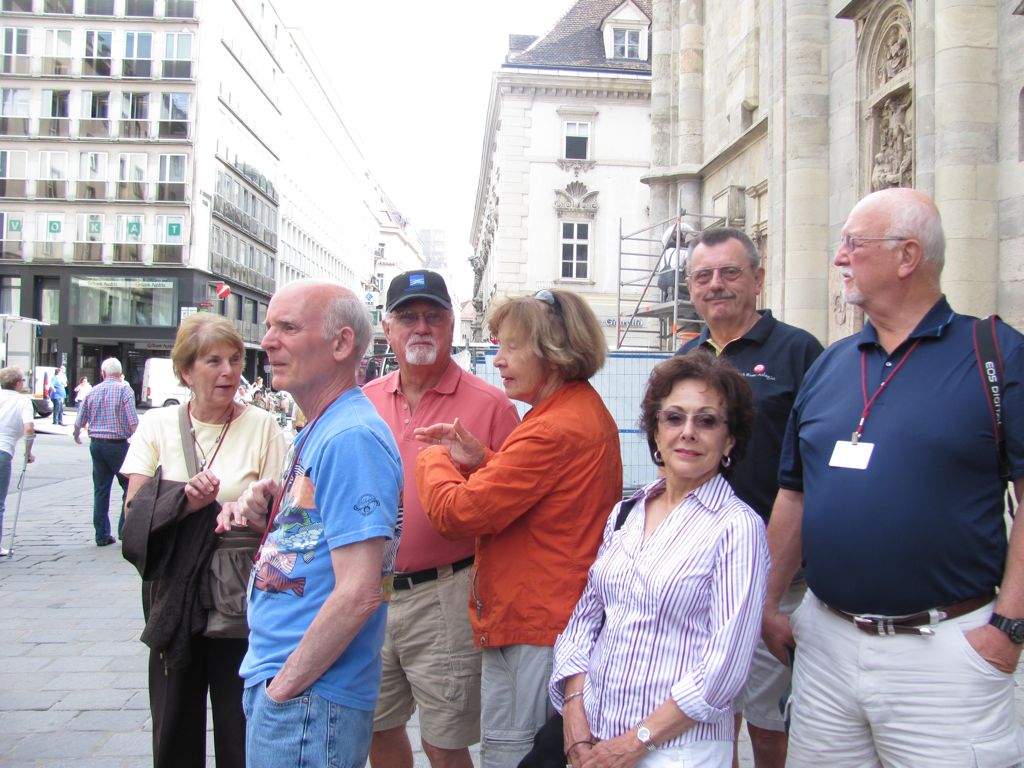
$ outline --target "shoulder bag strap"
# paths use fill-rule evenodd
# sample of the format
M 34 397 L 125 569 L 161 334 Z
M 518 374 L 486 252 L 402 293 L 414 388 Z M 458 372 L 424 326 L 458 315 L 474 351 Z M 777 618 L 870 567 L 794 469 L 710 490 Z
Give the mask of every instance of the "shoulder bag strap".
M 189 480 L 198 473 L 198 463 L 188 417 L 188 403 L 182 403 L 178 408 L 178 416 L 180 437 L 182 444 L 182 448 Z
M 1004 371 L 996 333 L 996 323 L 999 319 L 998 315 L 992 315 L 987 318 L 976 320 L 973 329 L 974 345 L 979 371 L 986 393 L 996 439 L 999 473 L 1001 480 L 1005 483 L 1009 483 L 1011 479 L 1006 447 L 1004 425 L 1002 410 L 1002 397 L 1004 377 Z M 1013 517 L 1015 510 L 1013 489 L 1011 485 L 1007 491 L 1007 507 Z

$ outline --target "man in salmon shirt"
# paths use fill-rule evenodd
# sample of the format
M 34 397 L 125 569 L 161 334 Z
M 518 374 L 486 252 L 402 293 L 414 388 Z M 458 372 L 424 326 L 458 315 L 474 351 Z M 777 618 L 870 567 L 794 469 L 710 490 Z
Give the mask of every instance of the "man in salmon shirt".
M 399 364 L 399 370 L 367 383 L 362 389 L 391 429 L 401 452 L 404 470 L 404 529 L 398 556 L 383 656 L 382 684 L 376 710 L 370 758 L 374 768 L 412 768 L 413 756 L 405 725 L 418 706 L 422 744 L 433 768 L 473 768 L 468 748 L 480 739 L 480 651 L 474 645 L 467 609 L 475 544 L 473 537 L 452 541 L 437 534 L 427 521 L 417 492 L 414 469 L 417 455 L 426 445 L 414 438 L 414 428 L 459 419 L 495 451 L 520 420 L 513 405 L 501 391 L 459 367 L 450 356 L 455 319 L 444 278 L 432 271 L 416 270 L 398 275 L 390 284 L 382 327 Z

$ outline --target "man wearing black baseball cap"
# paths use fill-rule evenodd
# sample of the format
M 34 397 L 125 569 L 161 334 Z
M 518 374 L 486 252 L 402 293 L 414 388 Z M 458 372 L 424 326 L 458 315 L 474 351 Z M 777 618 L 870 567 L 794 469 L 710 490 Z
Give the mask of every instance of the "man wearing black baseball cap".
M 518 422 L 516 411 L 503 392 L 462 369 L 450 357 L 455 321 L 451 299 L 442 276 L 427 270 L 414 270 L 397 275 L 388 287 L 382 328 L 399 364 L 399 370 L 367 383 L 362 389 L 392 430 L 401 452 L 405 474 L 403 526 L 384 647 L 381 689 L 375 714 L 370 759 L 373 768 L 412 764 L 413 760 L 405 725 L 418 706 L 423 747 L 433 768 L 473 768 L 468 747 L 480 740 L 480 653 L 474 646 L 467 608 L 475 544 L 473 539 L 450 541 L 437 534 L 427 522 L 415 483 L 415 460 L 423 444 L 414 438 L 414 428 L 457 419 L 493 450 L 497 450 Z
M 415 270 L 400 274 L 393 279 L 388 289 L 386 308 L 387 312 L 392 312 L 399 306 L 409 301 L 417 299 L 424 299 L 435 303 L 447 310 L 451 310 L 451 300 L 444 279 L 437 273 L 427 270 Z

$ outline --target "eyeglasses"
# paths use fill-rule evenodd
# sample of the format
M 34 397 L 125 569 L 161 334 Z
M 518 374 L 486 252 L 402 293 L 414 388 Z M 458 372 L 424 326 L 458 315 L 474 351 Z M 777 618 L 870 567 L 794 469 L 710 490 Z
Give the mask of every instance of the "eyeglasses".
M 553 308 L 558 315 L 562 316 L 562 307 L 559 299 L 551 290 L 543 289 L 536 292 L 532 297 L 546 303 Z
M 840 240 L 841 246 L 846 248 L 849 251 L 853 251 L 860 247 L 861 242 L 872 241 L 902 241 L 912 239 L 906 237 L 898 236 L 868 237 L 852 236 L 848 234 L 843 234 Z
M 429 327 L 439 327 L 447 320 L 447 313 L 435 310 L 423 312 L 418 312 L 407 310 L 391 314 L 392 316 L 402 327 L 411 328 L 417 326 L 422 317 Z
M 696 285 L 706 285 L 711 282 L 716 272 L 718 272 L 724 282 L 735 282 L 747 268 L 734 265 L 721 266 L 721 267 L 702 269 L 694 271 L 689 274 L 689 280 Z
M 656 412 L 656 417 L 659 424 L 669 430 L 681 430 L 688 420 L 692 419 L 695 427 L 702 431 L 713 431 L 726 421 L 714 413 L 707 413 L 703 412 L 691 415 L 677 410 L 660 410 Z

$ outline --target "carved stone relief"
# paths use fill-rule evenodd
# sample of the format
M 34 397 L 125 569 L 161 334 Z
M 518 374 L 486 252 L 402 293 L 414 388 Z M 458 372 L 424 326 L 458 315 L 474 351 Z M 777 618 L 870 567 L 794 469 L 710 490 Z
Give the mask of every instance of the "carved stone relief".
M 598 209 L 597 198 L 599 191 L 589 191 L 584 183 L 577 181 L 571 181 L 564 190 L 556 188 L 554 206 L 560 219 L 566 216 L 593 219 Z
M 908 187 L 913 185 L 913 130 L 912 95 L 908 89 L 888 95 L 873 111 L 872 118 L 875 140 L 870 189 L 874 191 L 890 187 Z
M 580 174 L 588 171 L 595 167 L 596 162 L 592 160 L 586 160 L 556 159 L 557 167 L 564 171 L 572 171 L 574 178 L 578 178 Z

